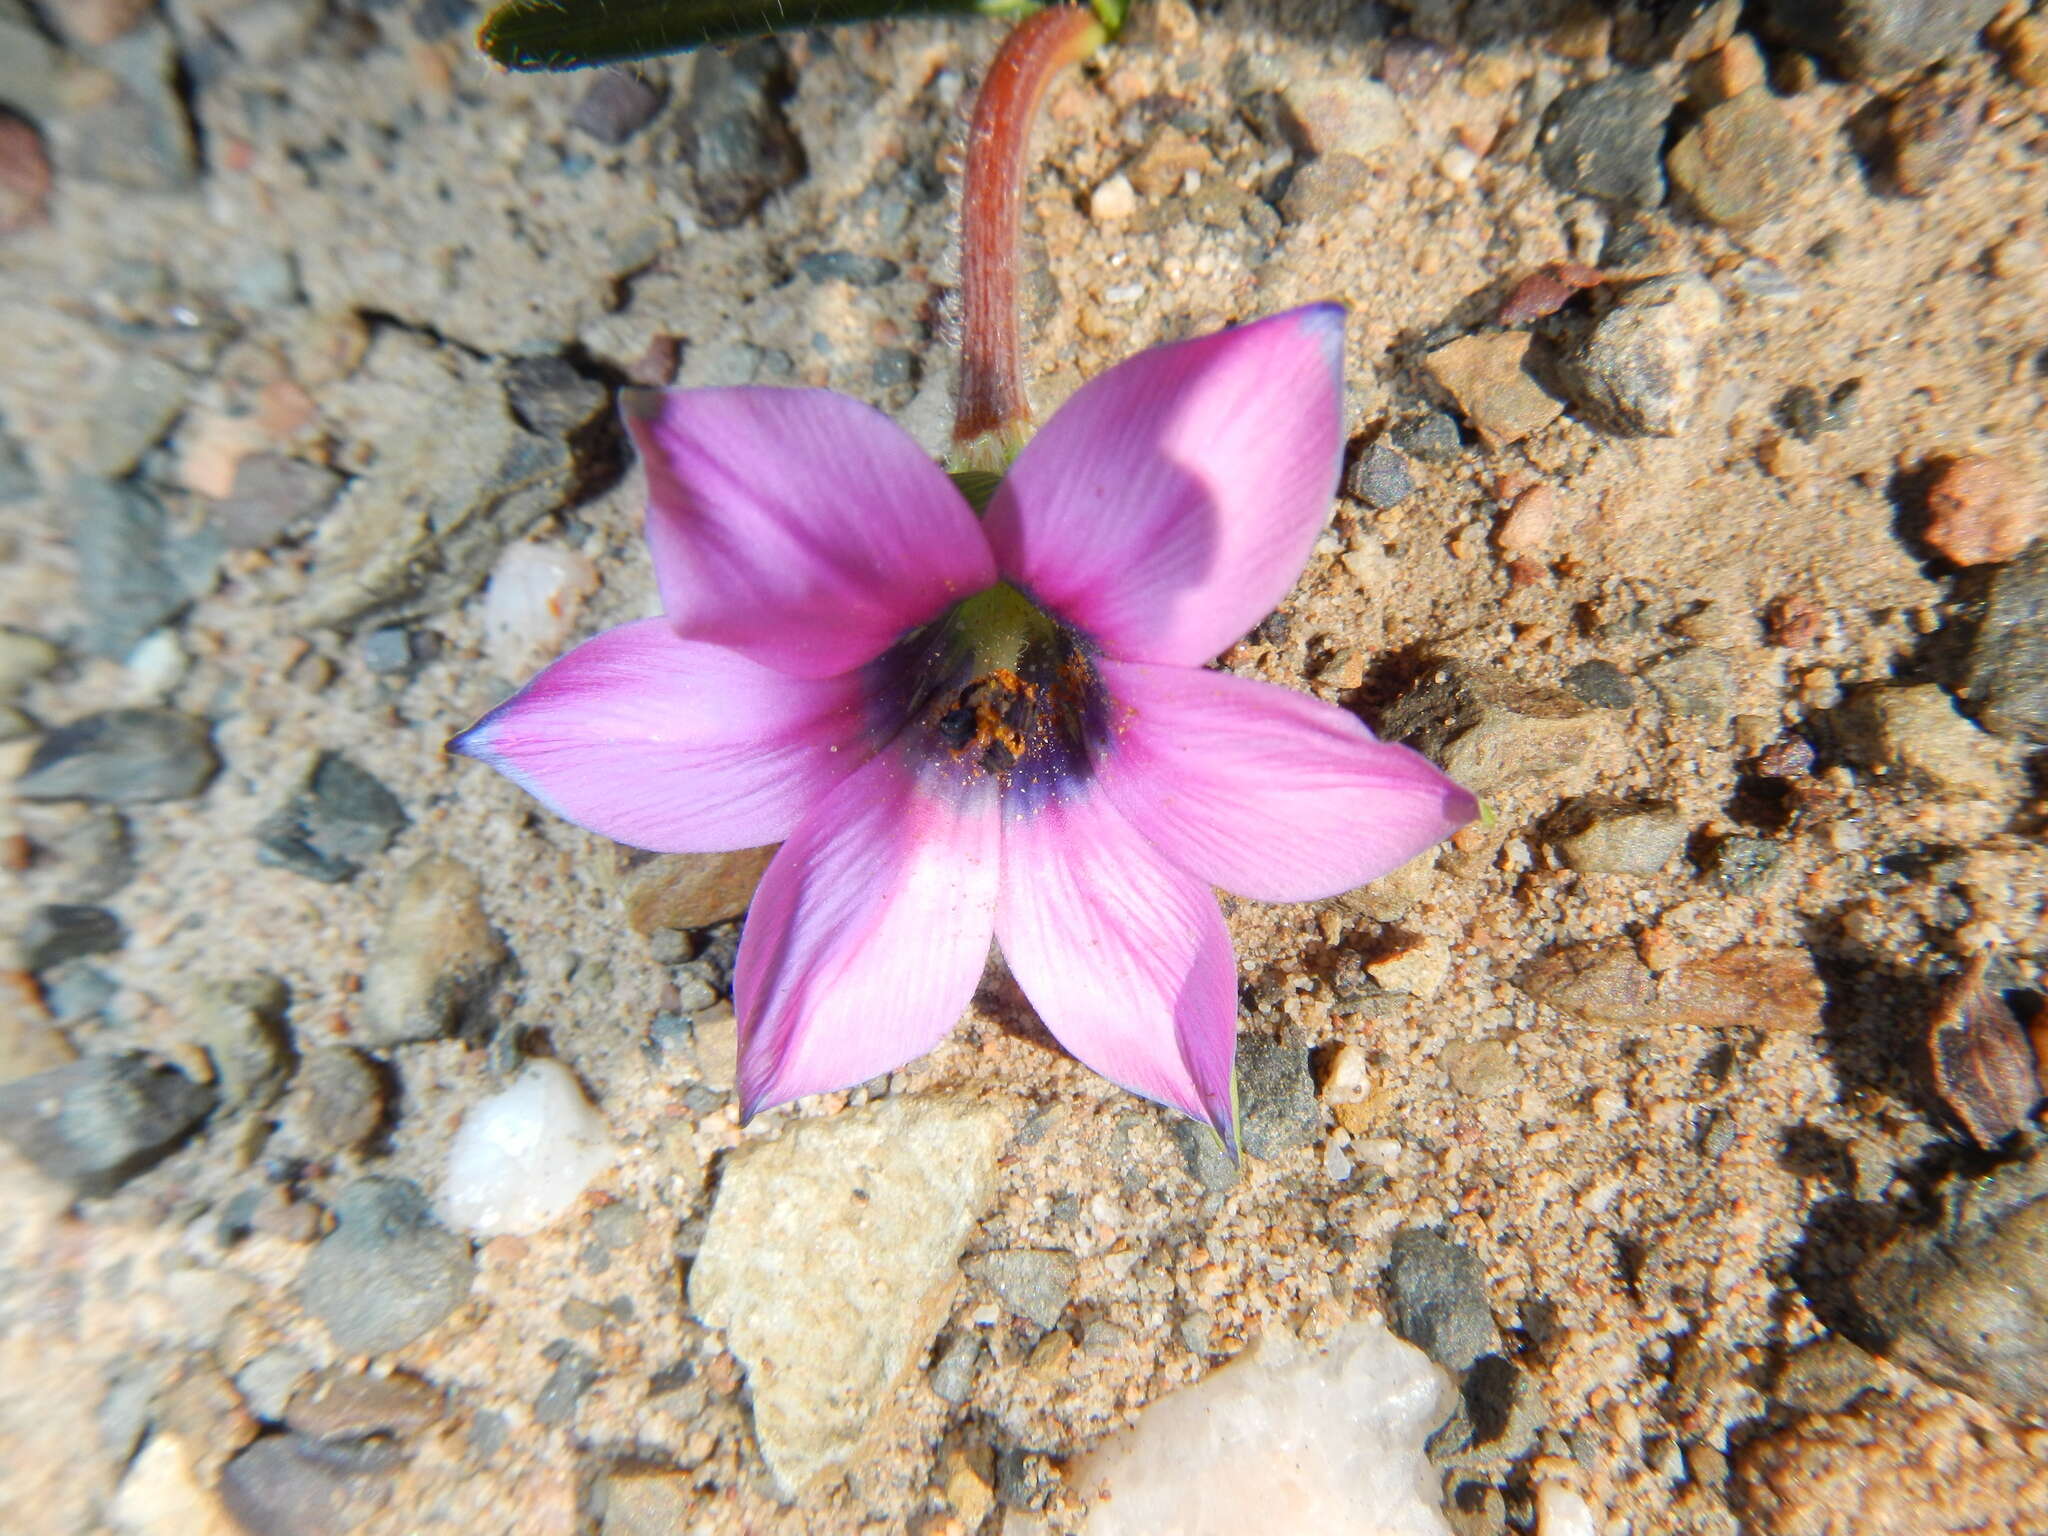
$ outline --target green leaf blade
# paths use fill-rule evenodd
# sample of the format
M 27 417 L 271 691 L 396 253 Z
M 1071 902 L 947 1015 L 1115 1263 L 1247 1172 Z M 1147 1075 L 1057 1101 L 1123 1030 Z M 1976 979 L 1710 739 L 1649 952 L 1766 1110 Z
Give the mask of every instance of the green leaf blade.
M 500 65 L 514 71 L 562 71 L 624 62 L 683 51 L 704 45 L 830 25 L 921 15 L 1021 16 L 1039 8 L 1036 0 L 511 0 L 490 13 L 477 34 L 480 49 Z

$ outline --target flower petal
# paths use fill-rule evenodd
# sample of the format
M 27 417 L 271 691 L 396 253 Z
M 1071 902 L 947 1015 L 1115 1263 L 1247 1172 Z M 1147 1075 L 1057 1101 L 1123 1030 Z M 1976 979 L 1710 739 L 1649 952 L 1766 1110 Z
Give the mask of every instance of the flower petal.
M 626 623 L 577 646 L 449 744 L 450 750 L 483 760 L 564 818 L 623 843 L 664 852 L 714 852 L 762 846 L 785 838 L 812 806 L 869 754 L 859 680 L 853 676 L 815 680 L 787 677 L 723 648 L 679 639 L 664 618 Z
M 1378 741 L 1356 717 L 1333 705 L 1265 683 L 1189 668 L 1103 662 L 1102 675 L 1115 707 L 1115 738 L 1096 763 L 1100 788 L 1140 833 L 1195 876 L 1238 894 L 1264 901 L 1312 901 L 1354 888 L 1391 871 L 1475 817 L 1475 798 L 1411 748 Z
M 1090 633 L 1111 656 L 1140 661 L 1198 664 L 1230 646 L 1277 605 L 1298 578 L 1333 502 L 1342 451 L 1341 306 L 1324 303 L 1228 331 L 1143 352 L 1092 380 L 1072 396 L 1021 453 L 991 502 L 984 525 L 1003 573 L 1065 619 Z
M 737 962 L 734 993 L 740 1028 L 739 1087 L 744 1115 L 809 1094 L 851 1087 L 934 1048 L 966 1009 L 984 971 L 992 930 L 1000 842 L 993 801 L 965 810 L 921 790 L 896 753 L 884 751 L 839 785 L 798 828 L 772 862 L 752 903 Z
M 1127 1089 L 1208 1121 L 1234 1146 L 1231 1085 L 1236 1033 L 1236 972 L 1231 940 L 1209 887 L 1163 859 L 1104 798 L 1083 794 L 1004 821 L 997 939 L 1013 975 L 1051 1033 L 1083 1064 Z
M 649 544 L 667 616 L 683 637 L 729 646 L 765 665 L 800 676 L 836 675 L 871 660 L 908 629 L 995 581 L 993 560 L 973 512 L 943 472 L 886 416 L 858 401 L 821 389 L 737 388 L 625 391 L 621 411 L 647 471 Z

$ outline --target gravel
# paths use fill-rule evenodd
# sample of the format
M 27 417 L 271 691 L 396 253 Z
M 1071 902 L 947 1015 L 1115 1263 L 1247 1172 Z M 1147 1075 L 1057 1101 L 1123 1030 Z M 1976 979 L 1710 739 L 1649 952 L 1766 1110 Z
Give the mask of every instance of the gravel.
M 219 766 L 207 720 L 165 709 L 118 709 L 82 718 L 48 733 L 38 745 L 13 790 L 24 798 L 38 800 L 82 799 L 123 804 L 188 799 L 197 795 L 211 782 Z
M 300 1297 L 308 1312 L 322 1322 L 338 1347 L 348 1353 L 384 1353 L 405 1347 L 443 1322 L 467 1298 L 475 1271 L 467 1243 L 435 1222 L 423 1192 L 409 1180 L 368 1176 L 345 1187 L 334 1202 L 338 1225 L 313 1251 L 300 1278 Z
M 0 1086 L 0 1134 L 47 1177 L 65 1183 L 80 1195 L 105 1195 L 179 1148 L 199 1126 L 214 1107 L 215 1090 L 192 1081 L 176 1068 L 137 1052 L 87 1058 Z

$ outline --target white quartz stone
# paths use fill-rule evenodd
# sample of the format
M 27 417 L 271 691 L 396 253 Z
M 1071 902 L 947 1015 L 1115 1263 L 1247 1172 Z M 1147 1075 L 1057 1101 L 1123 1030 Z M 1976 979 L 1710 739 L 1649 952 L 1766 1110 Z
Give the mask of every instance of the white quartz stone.
M 510 1088 L 477 1104 L 467 1114 L 452 1144 L 439 1206 L 441 1217 L 452 1228 L 485 1237 L 540 1230 L 569 1211 L 593 1179 L 617 1156 L 603 1121 L 585 1099 L 572 1073 L 557 1061 L 532 1060 Z
M 507 677 L 521 678 L 538 665 L 552 660 L 564 650 L 584 600 L 598 589 L 601 580 L 593 563 L 581 553 L 562 546 L 520 542 L 509 547 L 499 559 L 490 577 L 483 608 L 486 653 L 493 667 Z
M 1320 1354 L 1311 1354 L 1285 1333 L 1274 1334 L 1200 1382 L 1149 1405 L 1133 1428 L 1090 1455 L 1077 1472 L 1075 1485 L 1090 1495 L 1106 1492 L 1083 1528 L 1087 1536 L 1244 1536 L 1248 1532 L 1343 1532 L 1347 1536 L 1450 1536 L 1422 1444 L 1449 1413 L 1455 1391 L 1443 1372 L 1375 1320 L 1347 1324 Z

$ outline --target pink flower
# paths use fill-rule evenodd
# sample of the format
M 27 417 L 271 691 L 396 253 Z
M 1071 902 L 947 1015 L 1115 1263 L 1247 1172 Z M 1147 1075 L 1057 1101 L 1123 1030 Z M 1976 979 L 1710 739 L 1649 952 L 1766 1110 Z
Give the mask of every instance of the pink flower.
M 577 647 L 451 744 L 495 768 L 561 815 L 618 841 L 660 851 L 725 851 L 781 842 L 748 916 L 735 977 L 743 1113 L 865 1081 L 933 1048 L 971 1002 L 993 937 L 1047 1028 L 1083 1063 L 1130 1090 L 1211 1122 L 1232 1145 L 1236 959 L 1211 886 L 1270 902 L 1323 899 L 1389 872 L 1473 817 L 1475 800 L 1411 749 L 1379 742 L 1348 712 L 1288 690 L 1202 669 L 1284 598 L 1309 555 L 1332 501 L 1341 454 L 1341 308 L 1323 304 L 1138 355 L 1085 385 L 1023 448 L 979 520 L 952 481 L 895 424 L 862 403 L 822 390 L 755 388 L 628 392 L 623 405 L 648 474 L 648 539 L 666 616 L 622 625 Z

